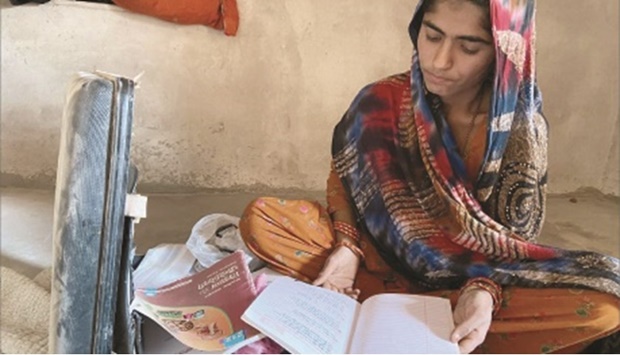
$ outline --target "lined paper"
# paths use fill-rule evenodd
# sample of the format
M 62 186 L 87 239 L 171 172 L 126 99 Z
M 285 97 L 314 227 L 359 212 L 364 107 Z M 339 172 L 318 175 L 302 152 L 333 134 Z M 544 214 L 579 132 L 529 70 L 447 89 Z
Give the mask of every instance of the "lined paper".
M 449 341 L 450 335 L 454 328 L 451 306 L 449 300 L 443 298 L 415 295 L 399 294 L 382 294 L 367 299 L 363 304 L 358 318 L 349 353 L 378 354 L 394 353 L 425 354 L 440 353 L 444 354 L 459 353 L 458 345 Z

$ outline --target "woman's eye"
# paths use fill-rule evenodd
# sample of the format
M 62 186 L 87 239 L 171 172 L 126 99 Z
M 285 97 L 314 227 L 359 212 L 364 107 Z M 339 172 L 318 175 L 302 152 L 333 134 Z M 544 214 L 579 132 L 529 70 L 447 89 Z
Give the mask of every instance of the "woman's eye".
M 462 46 L 462 49 L 464 53 L 470 55 L 474 55 L 478 53 L 480 51 L 477 49 L 471 49 L 465 46 Z
M 441 38 L 440 36 L 432 36 L 427 34 L 426 37 L 426 39 L 430 42 L 438 42 L 442 39 Z

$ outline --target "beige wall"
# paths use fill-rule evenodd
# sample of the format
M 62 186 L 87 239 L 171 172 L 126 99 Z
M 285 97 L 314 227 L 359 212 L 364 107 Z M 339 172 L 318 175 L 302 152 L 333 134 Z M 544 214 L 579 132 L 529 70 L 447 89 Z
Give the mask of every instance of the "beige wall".
M 540 0 L 538 4 L 538 62 L 539 80 L 545 101 L 544 109 L 550 125 L 549 169 L 551 190 L 561 192 L 571 191 L 585 186 L 598 188 L 606 193 L 620 194 L 618 141 L 619 97 L 619 0 L 582 1 L 578 0 Z
M 132 77 L 144 71 L 136 97 L 133 157 L 141 170 L 141 185 L 168 190 L 250 188 L 300 189 L 321 190 L 327 174 L 332 129 L 358 90 L 368 82 L 408 68 L 411 49 L 406 30 L 415 0 L 374 1 L 370 0 L 239 0 L 241 26 L 237 37 L 226 37 L 221 33 L 202 26 L 182 27 L 106 6 L 57 1 L 41 6 L 8 7 L 2 10 L 2 74 L 1 170 L 4 184 L 31 184 L 50 187 L 55 176 L 60 122 L 65 92 L 72 74 L 80 70 L 102 70 Z M 618 0 L 545 0 L 539 2 L 539 77 L 546 103 L 544 108 L 551 125 L 550 170 L 552 192 L 564 192 L 587 186 L 618 195 Z M 576 31 L 579 24 L 589 23 Z

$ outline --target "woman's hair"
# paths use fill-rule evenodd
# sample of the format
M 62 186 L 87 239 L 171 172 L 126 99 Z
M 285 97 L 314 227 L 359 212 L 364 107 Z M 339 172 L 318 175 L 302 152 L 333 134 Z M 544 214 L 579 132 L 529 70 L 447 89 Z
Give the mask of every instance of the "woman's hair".
M 428 11 L 433 11 L 435 7 L 439 2 L 446 1 L 465 1 L 473 4 L 479 7 L 483 10 L 484 14 L 484 19 L 481 25 L 487 32 L 491 33 L 492 31 L 491 27 L 490 12 L 490 0 L 426 0 L 422 6 L 422 14 Z

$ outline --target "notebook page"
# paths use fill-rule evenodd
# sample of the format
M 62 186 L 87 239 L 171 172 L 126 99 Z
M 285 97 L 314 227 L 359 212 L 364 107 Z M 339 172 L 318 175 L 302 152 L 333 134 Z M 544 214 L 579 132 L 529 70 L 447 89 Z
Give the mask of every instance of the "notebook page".
M 452 353 L 459 353 L 458 345 L 450 342 L 449 338 L 454 327 L 450 303 L 447 299 L 426 296 L 399 294 L 382 294 L 368 299 L 364 302 L 360 312 L 352 342 L 350 353 L 363 353 L 368 354 L 379 353 L 383 354 L 390 353 L 428 354 L 439 353 L 445 354 Z
M 263 291 L 259 295 L 242 316 L 243 320 L 277 342 L 291 353 L 344 353 L 350 339 L 355 314 L 360 305 L 354 300 L 341 294 L 294 280 L 288 277 L 283 277 L 275 280 Z

